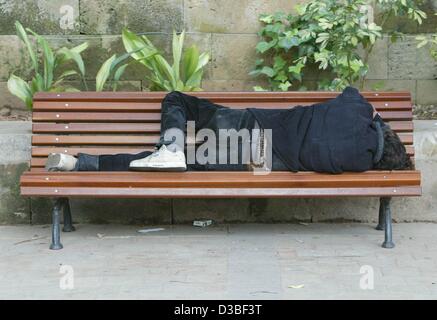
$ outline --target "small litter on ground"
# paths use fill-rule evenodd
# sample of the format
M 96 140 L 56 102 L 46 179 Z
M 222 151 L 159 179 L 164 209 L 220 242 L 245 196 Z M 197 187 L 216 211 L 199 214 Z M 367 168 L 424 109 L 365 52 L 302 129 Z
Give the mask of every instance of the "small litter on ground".
M 298 285 L 289 285 L 288 288 L 297 289 L 299 289 L 304 288 L 304 284 L 300 284 Z
M 165 230 L 164 228 L 153 228 L 149 229 L 141 229 L 136 232 L 141 233 L 157 232 Z
M 194 220 L 193 222 L 193 226 L 202 227 L 206 227 L 212 224 L 214 222 L 210 219 L 203 219 L 201 220 Z

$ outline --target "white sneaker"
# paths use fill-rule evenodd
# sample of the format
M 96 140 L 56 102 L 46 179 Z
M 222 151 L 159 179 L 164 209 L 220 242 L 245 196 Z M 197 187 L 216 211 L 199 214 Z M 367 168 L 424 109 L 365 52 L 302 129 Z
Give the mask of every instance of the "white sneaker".
M 142 171 L 184 171 L 187 169 L 186 164 L 186 160 L 184 152 L 178 151 L 172 152 L 167 149 L 166 145 L 162 145 L 161 148 L 150 155 L 142 159 L 135 160 L 131 162 L 129 167 L 131 170 Z
M 70 171 L 74 170 L 77 160 L 75 157 L 67 154 L 59 153 L 50 153 L 47 160 L 45 166 L 46 171 Z

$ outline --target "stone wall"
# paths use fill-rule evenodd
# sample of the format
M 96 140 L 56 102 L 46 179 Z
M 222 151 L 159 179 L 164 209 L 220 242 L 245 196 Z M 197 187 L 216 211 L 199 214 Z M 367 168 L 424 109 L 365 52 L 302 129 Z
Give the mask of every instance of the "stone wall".
M 95 75 L 102 62 L 115 53 L 122 53 L 123 49 L 119 34 L 125 25 L 135 32 L 148 34 L 154 43 L 161 48 L 169 55 L 172 29 L 187 31 L 187 45 L 196 43 L 200 49 L 211 53 L 211 61 L 204 76 L 203 86 L 204 90 L 252 90 L 253 85 L 262 83 L 262 80 L 249 77 L 248 72 L 252 69 L 256 57 L 254 48 L 258 40 L 256 33 L 259 29 L 258 14 L 265 12 L 273 12 L 277 10 L 292 10 L 295 4 L 305 0 L 277 0 L 273 1 L 251 0 L 60 0 L 0 0 L 0 110 L 5 104 L 17 108 L 24 108 L 23 104 L 7 92 L 6 82 L 11 72 L 29 78 L 29 60 L 23 47 L 15 35 L 14 20 L 20 20 L 22 24 L 47 37 L 53 46 L 74 45 L 88 40 L 90 47 L 84 55 L 87 69 L 87 78 L 92 89 Z M 424 7 L 430 16 L 421 27 L 402 20 L 393 20 L 391 23 L 409 35 L 404 40 L 392 45 L 386 37 L 379 42 L 370 60 L 371 66 L 367 88 L 381 82 L 387 90 L 405 89 L 412 92 L 418 104 L 435 104 L 437 100 L 437 64 L 429 56 L 425 50 L 416 50 L 415 33 L 422 32 L 437 32 L 437 17 L 431 13 L 437 9 L 437 0 L 427 0 Z M 131 67 L 124 77 L 123 90 L 142 90 L 146 86 L 143 80 L 143 69 Z
M 71 201 L 73 218 L 76 223 L 160 224 L 179 223 L 188 223 L 197 218 L 210 218 L 220 222 L 293 222 L 348 221 L 375 222 L 377 218 L 378 198 L 340 198 L 338 199 L 175 199 L 75 199 Z M 19 191 L 19 178 L 22 172 L 28 168 L 30 157 L 31 122 L 8 122 L 2 121 L 0 125 L 0 196 L 0 224 L 24 223 L 43 224 L 50 222 L 51 202 L 45 199 L 32 199 L 21 197 Z M 416 120 L 414 139 L 416 158 L 416 166 L 422 173 L 423 196 L 419 197 L 393 198 L 393 217 L 396 222 L 426 221 L 437 222 L 437 176 L 435 170 L 437 163 L 437 121 Z

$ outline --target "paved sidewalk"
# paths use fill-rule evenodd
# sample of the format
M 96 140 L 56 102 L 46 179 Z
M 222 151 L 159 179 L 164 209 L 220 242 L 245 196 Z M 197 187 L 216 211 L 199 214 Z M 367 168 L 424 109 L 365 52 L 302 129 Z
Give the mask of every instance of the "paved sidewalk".
M 433 299 L 437 299 L 437 224 L 413 223 L 408 224 L 394 224 L 394 239 L 397 246 L 391 250 L 380 248 L 384 233 L 372 229 L 374 225 L 362 224 L 252 224 L 220 225 L 204 228 L 197 228 L 190 226 L 162 226 L 166 230 L 144 234 L 137 233 L 139 227 L 111 225 L 78 225 L 76 233 L 62 233 L 63 251 L 49 251 L 50 226 L 0 226 L 0 299 L 10 298 L 27 299 L 75 299 L 249 299 Z M 59 271 L 70 271 L 70 265 L 74 273 L 74 289 L 60 289 L 60 283 L 65 283 L 65 275 Z M 371 266 L 374 274 L 374 290 L 362 290 L 359 282 L 371 275 L 369 268 L 364 266 Z

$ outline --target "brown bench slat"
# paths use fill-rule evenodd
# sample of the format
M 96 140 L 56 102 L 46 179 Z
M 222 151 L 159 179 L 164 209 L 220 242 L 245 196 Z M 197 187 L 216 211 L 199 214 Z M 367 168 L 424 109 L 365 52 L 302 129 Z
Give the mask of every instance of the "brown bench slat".
M 47 157 L 51 153 L 63 153 L 72 155 L 76 155 L 79 153 L 85 153 L 98 155 L 103 154 L 129 153 L 138 153 L 147 150 L 153 150 L 153 147 L 125 147 L 121 146 L 119 147 L 63 147 L 32 147 L 32 152 L 31 150 L 32 157 Z M 410 145 L 406 145 L 406 150 L 408 155 L 414 156 L 414 146 Z
M 87 122 L 91 121 L 100 122 L 142 122 L 140 121 L 149 122 L 159 122 L 161 119 L 161 113 L 141 113 L 137 112 L 127 113 L 101 112 L 33 112 L 33 116 L 32 120 L 36 122 L 41 121 L 48 121 L 63 122 L 68 121 Z
M 97 155 L 107 154 L 128 153 L 133 154 L 138 153 L 149 150 L 150 151 L 154 150 L 154 147 L 126 147 L 120 146 L 118 147 L 57 147 L 32 147 L 32 157 L 47 157 L 51 153 L 63 153 L 72 155 L 76 155 L 79 153 L 85 153 Z
M 54 146 L 59 145 L 151 145 L 156 143 L 159 139 L 159 135 L 98 135 L 100 136 L 94 135 L 36 135 L 32 137 L 32 145 L 46 145 L 50 145 Z M 409 145 L 413 143 L 413 133 L 399 133 L 399 137 L 403 143 Z
M 409 196 L 421 196 L 421 186 L 391 187 L 349 188 L 269 188 L 265 189 L 261 188 L 157 188 L 73 188 L 21 187 L 21 188 L 21 194 L 25 196 L 44 197 L 76 197 L 80 198 L 84 197 L 103 198 L 322 198 L 345 197 L 386 197 Z
M 91 121 L 100 122 L 159 122 L 161 117 L 160 113 L 142 113 L 134 112 L 130 113 L 102 112 L 33 112 L 33 121 L 36 122 L 50 121 L 59 122 L 89 122 Z M 380 113 L 382 118 L 387 121 L 410 120 L 412 119 L 412 111 L 382 111 Z
M 156 143 L 159 139 L 159 135 L 142 135 L 138 136 L 130 135 L 102 135 L 98 136 L 92 135 L 45 135 L 37 135 L 32 137 L 32 145 L 102 145 L 152 145 Z
M 30 162 L 30 166 L 35 168 L 36 167 L 44 167 L 47 160 L 47 157 L 32 157 Z M 140 152 L 145 150 L 140 150 L 142 151 L 137 151 Z M 149 150 L 152 150 L 150 147 Z M 414 161 L 414 159 L 411 160 Z M 61 152 L 64 153 L 66 152 Z M 68 154 L 67 152 L 66 154 Z
M 108 133 L 160 133 L 160 123 L 33 123 L 32 130 L 35 133 Z M 413 125 L 411 121 L 392 121 L 388 123 L 395 132 L 413 132 Z
M 33 123 L 32 130 L 35 133 L 156 133 L 160 134 L 160 123 Z
M 34 109 L 36 111 L 49 111 L 72 112 L 84 111 L 89 112 L 100 112 L 104 111 L 117 112 L 160 112 L 161 108 L 161 102 L 143 103 L 145 102 L 88 102 L 84 101 L 80 102 L 66 102 L 41 101 L 35 102 Z M 225 105 L 234 108 L 246 108 L 250 107 L 273 108 L 289 108 L 300 105 L 307 105 L 318 102 L 320 101 L 274 101 L 228 101 Z M 372 105 L 379 111 L 407 110 L 411 110 L 412 106 L 410 101 L 406 100 L 407 101 L 373 101 Z
M 404 145 L 411 145 L 415 142 L 414 141 L 413 133 L 407 133 L 399 132 L 398 134 L 400 138 L 400 139 Z
M 338 95 L 338 92 L 325 92 L 317 91 L 295 92 L 265 92 L 243 91 L 216 91 L 214 92 L 185 92 L 185 93 L 208 99 L 214 101 L 267 101 L 287 99 L 289 101 L 323 101 L 334 98 Z M 34 95 L 34 102 L 43 101 L 83 101 L 90 102 L 94 101 L 103 102 L 160 102 L 167 92 L 81 92 L 80 94 L 74 93 L 60 93 L 56 94 L 43 92 L 39 92 Z M 408 91 L 380 92 L 376 92 L 364 91 L 360 93 L 369 101 L 399 101 L 406 100 L 411 101 L 411 95 Z
M 64 172 L 33 174 L 26 173 L 22 176 L 21 185 L 26 186 L 84 187 L 94 187 L 98 188 L 113 187 L 138 188 L 145 187 L 168 188 L 212 188 L 217 187 L 242 188 L 246 187 L 255 188 L 282 188 L 335 187 L 364 187 L 411 186 L 420 184 L 420 173 L 416 171 L 370 171 L 361 173 L 347 173 L 336 175 L 308 172 L 272 172 L 267 175 L 255 175 L 251 172 L 185 172 L 181 173 L 167 172 Z

